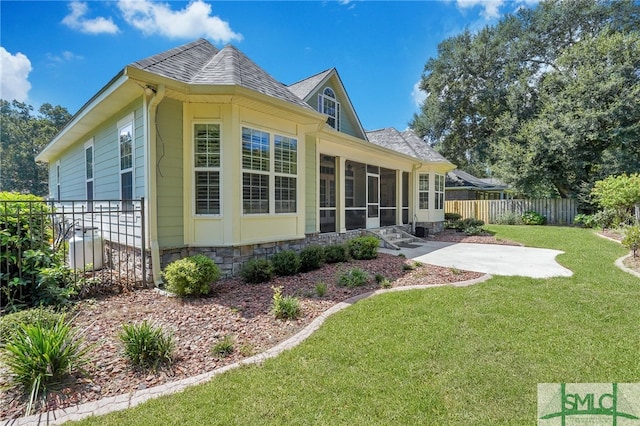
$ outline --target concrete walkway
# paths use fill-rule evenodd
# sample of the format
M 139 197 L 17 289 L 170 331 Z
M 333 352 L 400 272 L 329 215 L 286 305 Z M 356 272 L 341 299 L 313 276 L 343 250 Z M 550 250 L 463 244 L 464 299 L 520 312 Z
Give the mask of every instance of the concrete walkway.
M 525 276 L 534 278 L 567 277 L 573 275 L 572 271 L 558 264 L 555 257 L 563 251 L 527 247 L 490 244 L 454 243 L 446 242 L 428 241 L 424 243 L 411 243 L 416 248 L 405 248 L 400 250 L 380 249 L 382 253 L 397 254 L 402 253 L 408 258 L 425 263 L 441 266 L 486 273 L 494 275 L 517 276 Z

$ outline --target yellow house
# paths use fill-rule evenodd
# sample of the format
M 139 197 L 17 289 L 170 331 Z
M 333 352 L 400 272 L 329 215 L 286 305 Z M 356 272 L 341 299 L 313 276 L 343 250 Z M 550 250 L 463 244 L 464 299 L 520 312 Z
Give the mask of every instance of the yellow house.
M 331 69 L 287 86 L 277 81 L 232 45 L 218 49 L 203 38 L 126 66 L 86 104 L 36 158 L 50 164 L 50 197 L 58 200 L 145 199 L 146 236 L 151 248 L 154 280 L 160 280 L 160 268 L 174 259 L 196 253 L 207 253 L 230 275 L 238 271 L 245 260 L 254 256 L 267 256 L 284 248 L 300 248 L 310 244 L 342 241 L 367 230 L 390 226 L 421 226 L 437 231 L 444 221 L 444 175 L 455 167 L 411 132 L 388 128 L 365 133 L 336 69 Z

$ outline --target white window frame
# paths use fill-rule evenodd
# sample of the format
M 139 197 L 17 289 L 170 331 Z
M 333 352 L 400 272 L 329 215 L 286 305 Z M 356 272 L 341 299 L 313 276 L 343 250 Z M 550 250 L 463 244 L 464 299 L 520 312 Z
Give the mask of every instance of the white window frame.
M 437 210 L 444 210 L 444 202 L 445 180 L 445 176 L 440 174 L 434 174 L 434 190 L 435 198 L 434 196 L 435 208 Z
M 192 136 L 191 158 L 192 172 L 191 177 L 193 180 L 192 191 L 193 211 L 193 215 L 199 217 L 222 217 L 223 207 L 222 203 L 223 199 L 222 192 L 224 187 L 223 182 L 222 164 L 223 152 L 223 143 L 222 138 L 223 132 L 222 123 L 218 121 L 205 120 L 207 121 L 198 120 L 200 121 L 193 121 L 191 126 Z M 219 166 L 197 166 L 195 156 L 197 146 L 195 128 L 198 125 L 211 125 L 218 126 L 219 132 Z M 198 172 L 218 172 L 218 197 L 219 195 L 218 203 L 219 209 L 218 213 L 197 213 L 197 206 L 198 202 L 197 197 L 197 180 L 196 176 Z
M 95 156 L 94 141 L 92 137 L 89 141 L 85 142 L 84 146 L 85 160 L 85 198 L 87 201 L 87 207 L 89 211 L 93 211 L 93 201 L 95 198 Z M 90 149 L 91 153 L 91 164 L 87 160 L 87 153 Z M 90 183 L 91 187 L 91 194 L 89 194 L 88 188 Z
M 418 176 L 418 209 L 423 210 L 429 210 L 429 195 L 430 183 L 429 181 L 430 177 L 430 173 L 420 173 Z M 422 196 L 426 196 L 426 200 L 423 200 Z
M 253 132 L 259 132 L 267 135 L 268 145 L 268 165 L 264 171 L 264 164 L 254 164 L 258 167 L 251 167 L 254 163 L 249 160 L 249 167 L 245 167 L 246 164 L 243 152 L 241 152 L 242 166 L 242 214 L 246 216 L 267 215 L 297 215 L 300 207 L 298 202 L 299 192 L 299 167 L 300 163 L 299 158 L 299 139 L 293 135 L 289 135 L 282 133 L 275 133 L 256 127 L 251 127 L 247 125 L 243 125 L 241 129 L 241 137 L 242 139 L 246 129 Z M 267 178 L 267 211 L 254 212 L 245 210 L 245 176 L 250 179 L 249 175 L 263 176 L 261 179 Z M 286 138 L 294 141 L 295 145 L 295 163 L 287 165 L 294 168 L 293 172 L 281 171 L 283 170 L 276 171 L 276 138 Z M 285 178 L 294 180 L 293 191 L 294 189 L 294 211 L 277 211 L 276 194 L 281 188 L 276 187 L 276 178 Z M 242 151 L 245 142 L 241 140 L 240 146 Z M 257 158 L 261 162 L 265 159 Z
M 60 160 L 56 160 L 56 197 L 57 201 L 61 201 L 61 164 Z
M 327 86 L 323 90 L 318 96 L 318 111 L 330 117 L 327 121 L 327 124 L 336 130 L 340 132 L 340 104 L 337 99 L 335 92 L 332 87 Z M 332 102 L 335 107 L 335 116 L 326 111 L 328 102 Z M 334 124 L 332 126 L 330 120 L 333 119 Z
M 118 128 L 117 138 L 118 142 L 118 162 L 120 186 L 120 199 L 124 200 L 127 199 L 123 193 L 123 176 L 129 173 L 131 174 L 131 196 L 128 200 L 133 200 L 135 187 L 134 175 L 135 163 L 135 136 L 134 115 L 132 113 L 118 122 L 117 126 Z M 123 154 L 122 150 L 123 146 L 121 136 L 124 130 L 130 126 L 131 128 L 131 163 L 129 167 L 123 168 L 122 162 L 123 160 Z M 132 210 L 132 201 L 126 204 L 123 200 L 123 211 Z

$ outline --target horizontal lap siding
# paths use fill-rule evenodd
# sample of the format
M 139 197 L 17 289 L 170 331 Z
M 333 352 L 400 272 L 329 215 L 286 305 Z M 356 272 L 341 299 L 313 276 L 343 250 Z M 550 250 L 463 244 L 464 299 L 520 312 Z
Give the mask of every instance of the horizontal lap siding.
M 307 136 L 306 143 L 305 174 L 306 172 L 305 187 L 305 232 L 307 234 L 316 232 L 318 209 L 317 198 L 317 177 L 318 165 L 316 164 L 317 158 L 316 142 L 314 137 Z
M 574 217 L 577 213 L 577 204 L 575 199 L 516 199 L 512 200 L 454 200 L 445 202 L 445 212 L 450 213 L 458 213 L 464 218 L 476 218 L 484 221 L 487 223 L 496 223 L 501 216 L 507 213 L 513 213 L 520 215 L 527 211 L 534 211 L 546 217 L 548 224 L 559 225 L 568 225 L 573 224 Z

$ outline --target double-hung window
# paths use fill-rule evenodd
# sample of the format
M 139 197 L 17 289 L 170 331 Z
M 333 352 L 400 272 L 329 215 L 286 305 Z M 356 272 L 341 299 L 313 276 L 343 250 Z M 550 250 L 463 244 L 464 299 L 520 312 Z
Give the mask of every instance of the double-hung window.
M 92 140 L 85 143 L 85 168 L 86 190 L 87 210 L 92 211 L 93 210 L 94 188 L 94 151 L 93 142 Z
M 419 177 L 418 191 L 419 199 L 419 209 L 428 210 L 429 208 L 429 174 L 420 174 Z
M 220 187 L 221 149 L 220 124 L 194 124 L 194 145 L 195 201 L 195 213 L 199 215 L 220 215 Z
M 133 188 L 133 122 L 130 121 L 119 127 L 119 138 L 120 170 L 120 196 L 123 203 L 123 210 L 127 211 L 132 210 Z
M 327 86 L 322 93 L 318 95 L 318 111 L 329 116 L 327 122 L 333 129 L 340 130 L 340 105 L 336 97 L 334 90 Z
M 435 209 L 440 210 L 444 209 L 444 202 L 445 180 L 445 175 L 436 174 L 435 177 L 434 191 L 435 193 Z
M 297 140 L 285 136 L 275 135 L 259 130 L 243 127 L 242 131 L 243 205 L 243 214 L 293 213 L 297 212 Z

